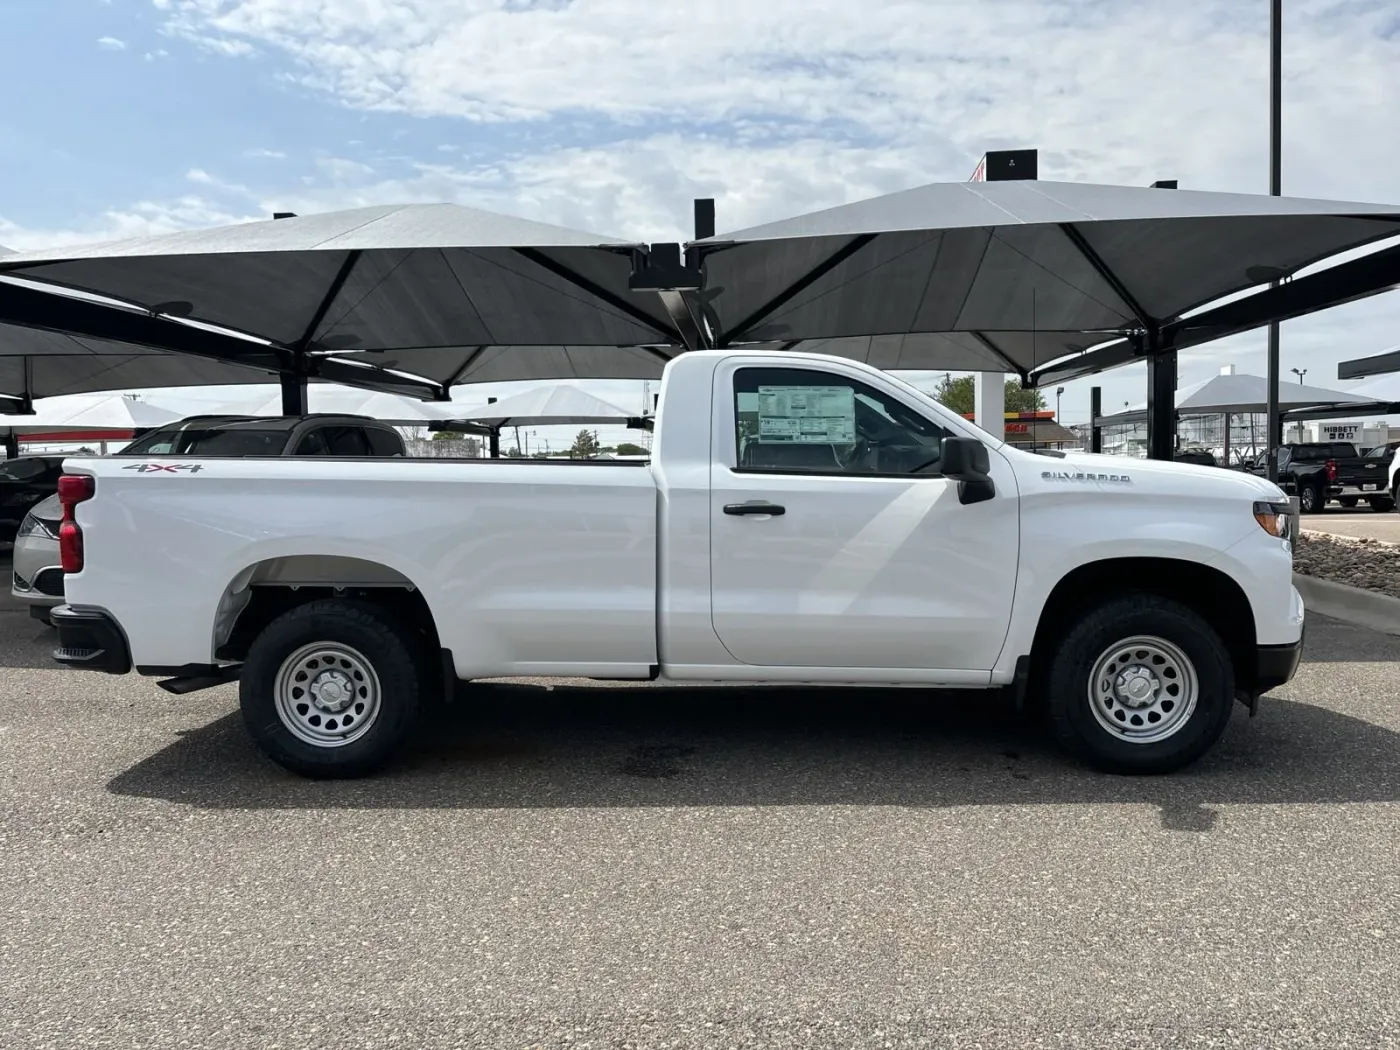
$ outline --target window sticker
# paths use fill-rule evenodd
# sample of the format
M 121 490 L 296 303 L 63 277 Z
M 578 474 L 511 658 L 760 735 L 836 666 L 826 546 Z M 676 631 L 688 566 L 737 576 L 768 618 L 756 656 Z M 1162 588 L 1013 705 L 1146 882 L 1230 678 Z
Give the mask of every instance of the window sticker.
M 848 386 L 759 386 L 757 397 L 758 442 L 762 444 L 805 442 L 832 444 L 852 444 L 856 441 L 854 389 Z

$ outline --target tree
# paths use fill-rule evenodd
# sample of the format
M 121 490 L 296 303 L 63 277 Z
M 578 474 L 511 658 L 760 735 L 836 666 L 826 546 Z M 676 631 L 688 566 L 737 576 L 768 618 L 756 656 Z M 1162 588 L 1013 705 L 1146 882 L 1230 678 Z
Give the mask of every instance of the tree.
M 520 449 L 514 446 L 506 450 L 505 454 L 505 458 L 514 459 L 524 458 Z
M 632 443 L 624 442 L 617 445 L 616 452 L 619 455 L 624 455 L 643 456 L 649 454 L 647 449 Z
M 433 440 L 438 441 L 458 441 L 462 439 L 462 435 L 457 432 L 446 430 L 433 431 Z
M 970 415 L 974 412 L 975 380 L 971 374 L 954 378 L 946 375 L 934 393 L 935 399 L 951 410 L 963 415 Z M 1031 412 L 1044 410 L 1047 405 L 1041 390 L 1024 390 L 1017 379 L 1007 379 L 1004 388 L 1005 410 L 1009 412 Z
M 579 459 L 588 459 L 596 457 L 601 450 L 599 441 L 591 431 L 584 429 L 579 432 L 568 454 L 570 458 Z

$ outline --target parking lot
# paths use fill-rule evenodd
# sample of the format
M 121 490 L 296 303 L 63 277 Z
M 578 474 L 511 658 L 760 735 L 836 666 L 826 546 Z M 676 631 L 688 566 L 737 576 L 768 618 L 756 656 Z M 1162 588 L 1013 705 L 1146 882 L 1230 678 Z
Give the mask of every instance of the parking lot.
M 61 672 L 46 660 L 53 636 L 7 602 L 0 613 L 0 769 L 0 1045 L 7 1047 L 352 1047 L 723 1046 L 1378 1047 L 1400 1045 L 1400 706 L 1394 686 L 1400 640 L 1314 619 L 1302 672 L 1251 721 L 1241 707 L 1219 749 L 1187 773 L 1156 779 L 1106 778 L 1068 764 L 1030 729 L 980 698 L 890 693 L 481 685 L 426 731 L 415 756 L 386 776 L 357 783 L 296 780 L 257 756 L 244 736 L 231 687 L 175 698 L 146 680 Z
M 1377 513 L 1364 504 L 1355 508 L 1344 508 L 1332 502 L 1322 512 L 1304 517 L 1301 521 L 1302 528 L 1346 537 L 1371 539 L 1389 543 L 1400 543 L 1400 513 L 1394 512 Z

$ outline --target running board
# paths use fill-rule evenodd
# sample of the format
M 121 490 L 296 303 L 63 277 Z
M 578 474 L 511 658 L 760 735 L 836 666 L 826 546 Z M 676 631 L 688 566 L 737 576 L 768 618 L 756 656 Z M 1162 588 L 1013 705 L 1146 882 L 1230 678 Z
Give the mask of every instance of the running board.
M 158 687 L 174 695 L 183 695 L 238 680 L 241 673 L 241 664 L 233 664 L 218 668 L 211 668 L 209 673 L 182 676 L 170 678 L 157 682 Z

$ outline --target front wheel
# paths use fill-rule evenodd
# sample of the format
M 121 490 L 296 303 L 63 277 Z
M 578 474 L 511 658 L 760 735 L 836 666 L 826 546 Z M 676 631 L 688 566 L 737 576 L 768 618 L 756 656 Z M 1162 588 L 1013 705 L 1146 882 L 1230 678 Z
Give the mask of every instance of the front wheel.
M 1344 508 L 1349 509 L 1355 508 L 1358 503 L 1358 497 L 1339 497 L 1337 502 Z
M 1234 706 L 1234 674 L 1229 654 L 1217 633 L 1198 614 L 1176 602 L 1142 593 L 1111 600 L 1083 614 L 1064 635 L 1047 668 L 1048 705 L 1056 737 L 1063 746 L 1096 767 L 1109 772 L 1136 774 L 1166 773 L 1188 766 L 1212 747 L 1224 731 Z
M 414 635 L 372 604 L 329 599 L 301 605 L 274 620 L 252 643 L 240 677 L 240 704 L 246 725 L 260 748 L 286 769 L 312 778 L 344 778 L 368 775 L 389 762 L 412 732 L 429 675 L 421 647 Z

